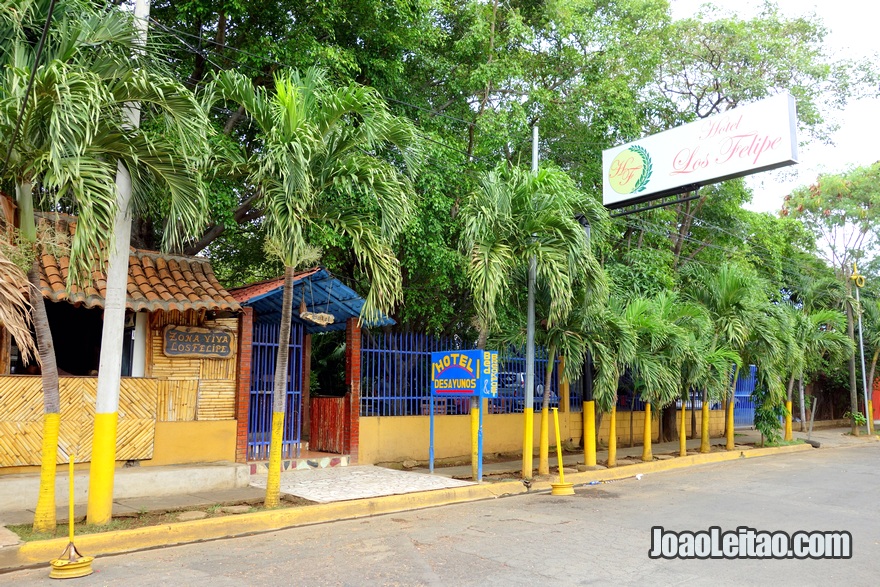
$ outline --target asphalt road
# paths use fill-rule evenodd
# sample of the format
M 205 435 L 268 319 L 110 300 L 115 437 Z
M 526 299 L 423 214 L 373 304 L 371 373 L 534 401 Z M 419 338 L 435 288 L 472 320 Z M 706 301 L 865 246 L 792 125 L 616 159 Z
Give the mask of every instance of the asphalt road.
M 645 584 L 744 585 L 870 585 L 880 580 L 880 520 L 877 503 L 880 498 L 880 442 L 857 447 L 832 449 L 698 467 L 578 489 L 574 498 L 537 494 L 280 531 L 268 534 L 106 557 L 95 561 L 93 576 L 70 581 L 70 585 L 162 586 L 327 585 L 528 585 Z M 648 558 L 652 525 L 674 530 L 704 530 L 713 525 L 729 531 L 743 525 L 760 530 L 845 530 L 852 533 L 853 557 L 847 560 L 657 560 Z M 0 575 L 0 585 L 49 585 L 48 568 Z

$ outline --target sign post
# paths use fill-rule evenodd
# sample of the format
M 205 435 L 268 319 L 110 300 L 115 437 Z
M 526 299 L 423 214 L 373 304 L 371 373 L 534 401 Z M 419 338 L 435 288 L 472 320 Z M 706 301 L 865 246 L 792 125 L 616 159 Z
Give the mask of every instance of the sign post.
M 483 444 L 481 399 L 497 397 L 498 351 L 470 350 L 472 351 L 453 351 L 431 352 L 431 391 L 429 415 L 429 469 L 433 474 L 435 455 L 435 438 L 434 406 L 436 399 L 442 397 L 471 397 L 472 439 L 472 462 L 474 466 L 474 480 L 480 482 L 482 478 L 482 450 Z

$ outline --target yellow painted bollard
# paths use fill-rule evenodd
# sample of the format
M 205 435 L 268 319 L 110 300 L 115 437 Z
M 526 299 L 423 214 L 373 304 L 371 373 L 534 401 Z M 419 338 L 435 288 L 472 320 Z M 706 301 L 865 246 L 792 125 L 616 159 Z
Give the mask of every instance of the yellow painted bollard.
M 646 462 L 653 461 L 652 448 L 652 431 L 651 410 L 651 406 L 650 402 L 646 402 L 645 404 L 644 419 L 645 417 L 643 432 L 643 451 L 642 460 Z
M 71 454 L 69 458 L 69 511 L 68 524 L 69 543 L 58 559 L 50 561 L 51 568 L 50 573 L 50 578 L 74 578 L 86 576 L 92 574 L 91 564 L 95 557 L 83 556 L 79 553 L 74 544 L 74 528 L 75 524 L 74 505 L 74 469 L 75 455 Z
M 792 434 L 792 401 L 788 399 L 785 403 L 786 414 L 785 417 L 784 440 L 787 441 L 791 441 L 793 437 Z
M 557 458 L 558 462 L 559 478 L 559 483 L 551 483 L 551 495 L 574 495 L 573 484 L 564 482 L 564 465 L 562 455 L 561 439 L 559 425 L 558 412 L 558 408 L 554 407 L 553 412 L 555 430 Z
M 583 403 L 584 420 L 584 451 L 585 465 L 588 467 L 596 467 L 596 441 L 595 418 L 595 402 L 591 400 Z

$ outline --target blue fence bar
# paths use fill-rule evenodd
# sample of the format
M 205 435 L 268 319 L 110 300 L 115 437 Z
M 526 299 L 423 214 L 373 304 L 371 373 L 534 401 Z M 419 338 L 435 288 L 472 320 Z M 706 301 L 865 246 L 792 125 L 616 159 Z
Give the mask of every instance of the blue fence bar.
M 437 337 L 411 332 L 396 333 L 374 332 L 365 329 L 362 334 L 361 355 L 361 399 L 360 411 L 362 416 L 389 416 L 428 415 L 430 408 L 430 352 L 474 349 L 474 344 L 457 336 Z M 514 413 L 523 411 L 525 395 L 524 377 L 526 360 L 511 353 L 499 352 L 499 397 L 489 401 L 488 413 Z M 463 415 L 470 413 L 470 398 L 439 398 L 435 400 L 435 413 L 441 415 Z M 542 391 L 547 358 L 543 349 L 536 349 L 535 383 Z M 551 407 L 558 406 L 558 369 L 554 368 L 551 384 Z M 535 401 L 536 409 L 540 407 L 543 396 L 536 396 Z
M 280 324 L 276 323 L 254 323 L 253 330 L 250 402 L 248 428 L 248 460 L 267 460 L 269 456 L 269 448 L 272 425 L 272 398 L 279 339 Z M 287 391 L 282 458 L 293 458 L 299 455 L 300 447 L 302 419 L 302 353 L 303 331 L 302 325 L 292 324 L 287 382 Z

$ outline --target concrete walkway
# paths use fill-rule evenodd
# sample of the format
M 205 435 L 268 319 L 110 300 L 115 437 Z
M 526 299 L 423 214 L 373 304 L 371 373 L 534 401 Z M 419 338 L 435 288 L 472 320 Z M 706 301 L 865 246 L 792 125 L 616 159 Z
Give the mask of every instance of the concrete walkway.
M 859 445 L 879 440 L 877 436 L 870 437 L 866 435 L 855 437 L 850 434 L 850 427 L 814 430 L 810 440 L 820 443 L 820 448 L 834 448 Z M 483 464 L 483 476 L 519 476 L 522 468 L 521 460 Z M 632 447 L 620 442 L 617 449 L 618 466 L 640 463 L 643 450 L 641 442 Z M 679 441 L 662 443 L 652 443 L 652 453 L 656 461 L 679 456 Z M 458 479 L 471 479 L 473 468 L 469 465 L 443 467 L 435 466 L 435 474 Z M 738 448 L 748 445 L 760 446 L 761 436 L 756 429 L 735 429 L 735 443 Z M 584 463 L 583 453 L 563 455 L 563 460 L 565 468 L 573 468 Z M 725 438 L 711 438 L 711 452 L 725 451 Z M 688 454 L 698 454 L 701 441 L 697 439 L 687 439 Z M 607 461 L 607 449 L 597 449 L 597 463 Z M 550 460 L 551 470 L 555 471 L 557 464 L 556 453 L 551 449 Z M 794 440 L 806 440 L 809 434 L 795 431 L 793 435 Z M 428 467 L 417 467 L 411 471 L 422 473 L 429 473 Z M 534 460 L 535 470 L 538 464 L 536 453 Z
M 449 476 L 432 476 L 418 475 L 408 472 L 367 465 L 283 472 L 281 476 L 281 492 L 320 503 L 324 503 L 427 491 L 472 485 L 472 482 L 454 479 Z M 252 475 L 251 486 L 265 489 L 267 476 Z

